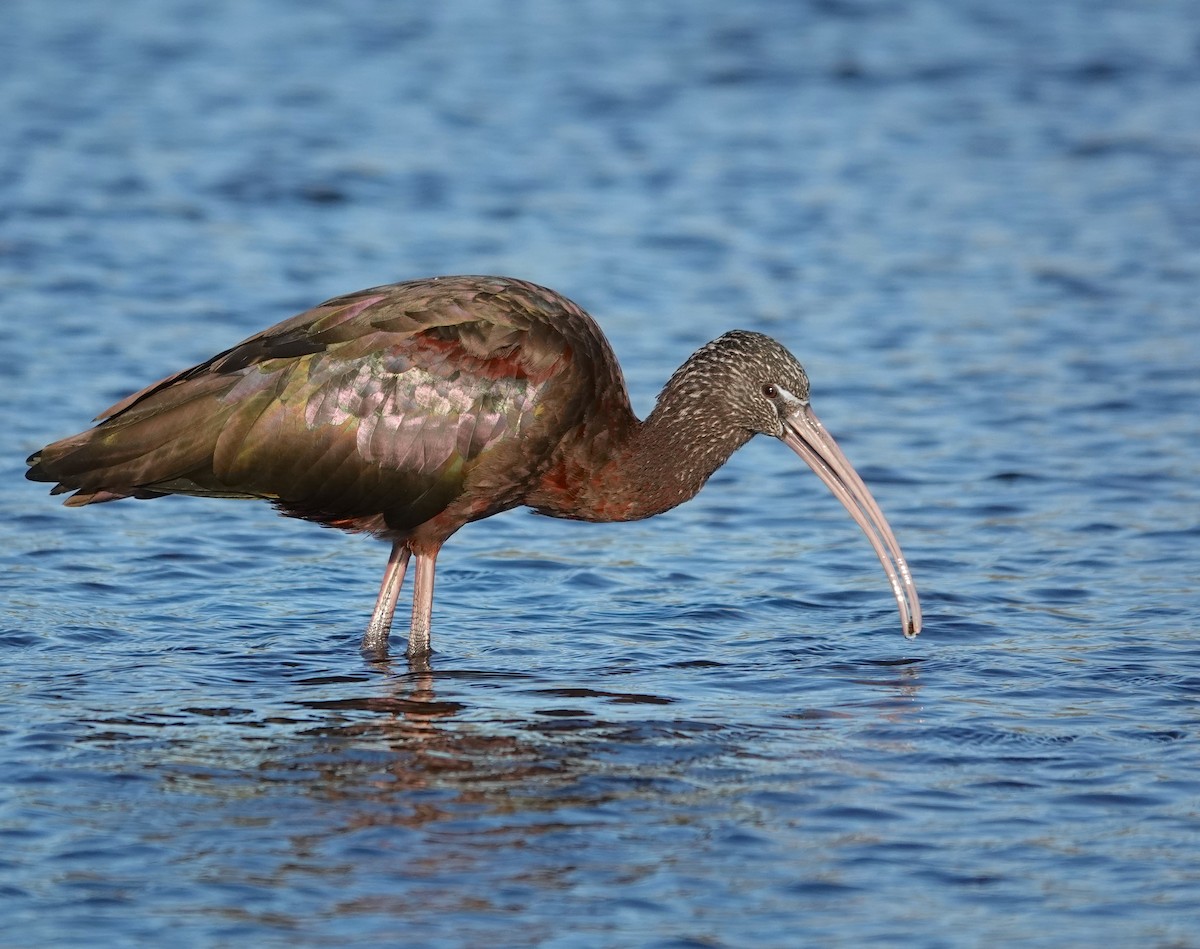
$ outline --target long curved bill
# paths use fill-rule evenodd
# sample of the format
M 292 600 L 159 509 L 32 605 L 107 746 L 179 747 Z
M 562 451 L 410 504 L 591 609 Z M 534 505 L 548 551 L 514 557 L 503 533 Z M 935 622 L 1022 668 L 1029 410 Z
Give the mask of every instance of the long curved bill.
M 782 440 L 805 461 L 845 507 L 866 535 L 882 564 L 898 604 L 901 623 L 906 637 L 913 638 L 921 631 L 922 617 L 917 592 L 907 563 L 891 529 L 877 503 L 833 438 L 825 429 L 807 402 L 795 399 L 791 413 L 786 417 Z

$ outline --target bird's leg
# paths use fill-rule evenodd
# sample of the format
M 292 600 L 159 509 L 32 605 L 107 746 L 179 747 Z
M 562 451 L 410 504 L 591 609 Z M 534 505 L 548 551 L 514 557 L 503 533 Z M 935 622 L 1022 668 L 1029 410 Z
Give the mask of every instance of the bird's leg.
M 405 541 L 396 541 L 393 545 L 373 613 L 361 643 L 361 651 L 383 656 L 386 652 L 393 616 L 411 552 Z
M 412 608 L 412 616 L 407 654 L 409 658 L 428 656 L 431 650 L 430 639 L 434 578 L 436 558 L 440 548 L 435 546 L 429 551 L 416 550 L 416 572 L 414 582 Z

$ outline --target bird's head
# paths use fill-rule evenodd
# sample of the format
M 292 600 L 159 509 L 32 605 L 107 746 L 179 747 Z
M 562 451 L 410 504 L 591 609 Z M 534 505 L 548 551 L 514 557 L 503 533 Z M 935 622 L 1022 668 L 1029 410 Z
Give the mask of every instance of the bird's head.
M 801 364 L 782 344 L 764 334 L 734 329 L 699 350 L 692 359 L 704 364 L 704 373 L 714 384 L 737 422 L 749 432 L 783 438 L 787 427 L 787 420 L 797 407 L 808 402 L 810 385 L 807 374 Z
M 681 413 L 694 416 L 698 424 L 716 427 L 740 434 L 743 441 L 757 433 L 783 438 L 787 417 L 793 406 L 808 399 L 809 383 L 805 370 L 790 352 L 771 337 L 750 331 L 733 330 L 697 350 L 668 382 L 660 399 L 669 397 Z

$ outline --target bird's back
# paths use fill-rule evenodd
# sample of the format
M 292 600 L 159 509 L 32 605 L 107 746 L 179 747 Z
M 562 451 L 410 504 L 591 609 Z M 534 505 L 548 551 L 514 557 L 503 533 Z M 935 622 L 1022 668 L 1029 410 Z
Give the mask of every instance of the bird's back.
M 421 527 L 447 535 L 464 522 L 518 505 L 544 470 L 572 445 L 587 422 L 627 426 L 633 419 L 618 364 L 600 329 L 582 309 L 549 289 L 504 277 L 444 277 L 379 287 L 339 297 L 263 331 L 211 359 L 159 381 L 108 409 L 97 427 L 48 446 L 30 458 L 30 479 L 59 482 L 54 492 L 75 491 L 68 505 L 173 493 L 270 499 L 284 512 L 330 525 L 397 536 Z

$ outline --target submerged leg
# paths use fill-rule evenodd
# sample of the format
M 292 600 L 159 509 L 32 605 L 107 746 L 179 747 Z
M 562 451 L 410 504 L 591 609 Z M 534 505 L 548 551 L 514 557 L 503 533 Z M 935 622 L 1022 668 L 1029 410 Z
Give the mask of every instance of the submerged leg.
M 389 635 L 394 612 L 405 574 L 411 551 L 405 541 L 396 541 L 393 545 L 373 613 L 361 643 L 361 650 L 379 655 L 386 653 Z
M 436 560 L 440 547 L 435 547 L 428 551 L 417 551 L 412 608 L 412 617 L 407 655 L 411 658 L 427 656 L 431 650 L 430 639 L 434 577 Z

